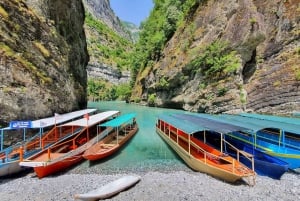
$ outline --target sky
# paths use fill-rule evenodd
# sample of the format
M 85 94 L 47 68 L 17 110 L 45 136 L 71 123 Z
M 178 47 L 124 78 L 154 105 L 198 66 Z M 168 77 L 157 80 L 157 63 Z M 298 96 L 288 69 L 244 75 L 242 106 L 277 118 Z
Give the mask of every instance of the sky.
M 131 22 L 139 26 L 141 22 L 145 20 L 149 15 L 154 5 L 152 1 L 153 0 L 110 0 L 110 5 L 114 12 L 122 21 L 126 21 Z

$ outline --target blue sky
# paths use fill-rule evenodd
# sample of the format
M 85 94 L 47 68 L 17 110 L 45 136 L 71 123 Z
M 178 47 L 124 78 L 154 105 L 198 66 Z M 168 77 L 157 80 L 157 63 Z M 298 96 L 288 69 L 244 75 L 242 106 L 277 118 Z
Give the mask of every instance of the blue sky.
M 110 5 L 114 12 L 121 20 L 131 22 L 139 26 L 141 22 L 145 20 L 149 15 L 151 10 L 154 6 L 152 0 L 110 0 Z

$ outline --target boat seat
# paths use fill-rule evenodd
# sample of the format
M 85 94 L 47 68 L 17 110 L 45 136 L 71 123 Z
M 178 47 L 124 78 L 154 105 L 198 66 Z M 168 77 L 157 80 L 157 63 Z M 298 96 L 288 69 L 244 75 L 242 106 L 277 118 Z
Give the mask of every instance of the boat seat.
M 57 150 L 54 152 L 58 153 L 64 151 L 68 146 L 68 144 L 65 145 L 61 147 Z
M 109 148 L 115 146 L 117 144 L 102 144 L 102 147 L 105 148 Z

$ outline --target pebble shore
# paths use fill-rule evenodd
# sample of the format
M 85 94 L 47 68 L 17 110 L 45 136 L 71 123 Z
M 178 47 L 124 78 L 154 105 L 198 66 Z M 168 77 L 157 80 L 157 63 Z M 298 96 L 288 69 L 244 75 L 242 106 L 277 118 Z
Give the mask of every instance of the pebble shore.
M 288 172 L 284 174 L 280 180 L 275 180 L 268 177 L 261 176 L 257 176 L 255 186 L 249 186 L 242 182 L 235 184 L 227 183 L 202 173 L 190 171 L 158 172 L 159 171 L 137 172 L 130 172 L 118 174 L 80 174 L 73 171 L 69 171 L 63 174 L 50 176 L 39 180 L 34 173 L 30 173 L 21 177 L 0 180 L 0 201 L 68 201 L 74 200 L 74 195 L 80 193 L 84 193 L 102 186 L 125 175 L 141 175 L 141 181 L 131 188 L 109 199 L 113 201 L 161 201 L 185 201 L 206 200 L 238 201 L 242 200 L 257 201 L 291 201 L 300 200 L 300 174 L 297 174 Z

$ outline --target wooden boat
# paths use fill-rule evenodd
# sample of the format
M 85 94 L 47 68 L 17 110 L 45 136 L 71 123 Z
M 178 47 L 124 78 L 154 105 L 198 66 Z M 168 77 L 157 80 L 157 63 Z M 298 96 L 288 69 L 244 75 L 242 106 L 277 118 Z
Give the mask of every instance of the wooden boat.
M 100 141 L 85 151 L 83 155 L 84 158 L 92 161 L 101 159 L 111 155 L 117 151 L 129 140 L 136 134 L 138 130 L 138 126 L 136 122 L 135 121 L 135 114 L 125 114 L 123 115 L 118 117 L 112 120 L 100 125 L 100 126 L 113 128 L 113 132 L 109 133 L 102 133 L 99 137 Z
M 82 128 L 79 133 L 74 129 L 74 134 L 70 135 L 62 140 L 58 142 L 39 153 L 20 163 L 21 166 L 29 167 L 33 167 L 35 172 L 39 178 L 41 178 L 68 168 L 79 162 L 83 159 L 82 155 L 86 149 L 90 148 L 93 144 L 97 142 L 97 124 L 106 121 L 119 115 L 119 111 L 108 111 L 104 112 L 90 116 L 74 121 L 59 126 L 63 128 L 71 129 L 78 126 Z
M 289 164 L 289 169 L 296 170 L 294 169 L 300 168 L 300 146 L 299 148 L 300 140 L 300 126 L 295 122 L 289 123 L 276 121 L 257 119 L 255 118 L 237 115 L 222 115 L 221 117 L 225 120 L 234 122 L 238 124 L 243 124 L 243 126 L 247 127 L 249 131 L 240 131 L 227 134 L 236 140 L 246 143 L 251 146 L 270 155 L 286 162 Z
M 289 164 L 289 169 L 293 170 L 293 171 L 300 168 L 300 146 L 299 148 L 300 140 L 300 120 L 295 118 L 287 118 L 263 115 L 244 114 L 240 115 L 230 115 L 226 114 L 218 115 L 214 115 L 196 114 L 199 116 L 232 124 L 241 126 L 247 129 L 246 130 L 236 131 L 231 133 L 227 133 L 225 137 L 230 136 L 234 139 L 249 145 L 250 146 L 269 155 L 277 158 Z
M 224 139 L 223 144 L 225 154 L 226 153 L 237 159 L 237 154 L 235 149 L 232 149 L 232 147 L 241 150 L 246 153 L 253 155 L 254 159 L 254 169 L 256 173 L 263 176 L 267 176 L 274 179 L 280 179 L 283 174 L 288 170 L 289 164 L 279 159 L 259 150 L 254 147 L 240 141 L 235 140 L 228 136 L 224 135 Z M 207 131 L 204 138 L 204 133 L 196 133 L 198 134 L 193 136 L 201 140 L 205 139 L 208 144 L 216 148 L 220 147 L 221 141 L 217 139 L 219 134 L 212 131 Z M 247 158 L 242 155 L 239 155 L 239 161 L 246 165 L 247 167 L 252 168 L 252 163 Z M 228 144 L 233 146 L 227 146 Z
M 195 138 L 193 134 L 200 131 L 207 130 L 199 125 L 194 124 L 187 120 L 173 116 L 169 115 L 160 115 L 158 119 L 156 126 L 156 131 L 177 153 L 188 165 L 190 167 L 194 170 L 202 172 L 223 180 L 234 183 L 239 180 L 248 179 L 248 185 L 254 185 L 255 181 L 255 173 L 253 169 L 250 169 L 232 157 Z M 243 153 L 242 151 L 236 150 L 238 154 L 243 154 L 253 162 L 251 155 Z
M 131 187 L 140 181 L 141 177 L 140 176 L 128 175 L 130 176 L 125 176 L 119 179 L 109 183 L 99 188 L 86 193 L 81 194 L 77 194 L 74 196 L 75 200 L 79 199 L 80 200 L 89 201 L 102 199 L 106 199 L 111 197 Z
M 86 114 L 91 113 L 96 111 L 96 109 L 85 109 L 77 111 L 59 115 L 59 117 L 56 115 L 52 117 L 46 118 L 41 119 L 33 121 L 13 121 L 10 123 L 10 127 L 4 128 L 0 130 L 1 134 L 0 161 L 0 177 L 13 175 L 27 168 L 19 166 L 19 161 L 27 158 L 41 151 L 45 148 L 54 143 L 58 141 L 61 137 L 66 136 L 70 133 L 68 130 L 59 129 L 57 126 L 65 122 L 73 120 Z M 4 133 L 8 133 L 19 130 L 23 132 L 23 140 L 11 146 L 4 148 L 3 146 L 4 142 Z M 28 138 L 27 133 L 29 129 L 38 132 L 32 137 Z M 11 126 L 12 122 L 24 126 L 18 127 Z M 23 125 L 27 123 L 26 126 Z

